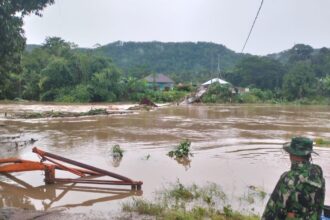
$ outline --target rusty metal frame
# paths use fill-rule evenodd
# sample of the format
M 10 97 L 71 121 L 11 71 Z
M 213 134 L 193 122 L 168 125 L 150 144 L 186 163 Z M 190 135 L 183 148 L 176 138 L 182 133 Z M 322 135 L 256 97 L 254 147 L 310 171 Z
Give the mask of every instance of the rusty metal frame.
M 10 184 L 6 182 L 0 182 L 0 194 L 11 195 L 9 190 L 13 190 L 17 193 L 22 197 L 29 197 L 36 200 L 42 201 L 42 205 L 44 206 L 44 210 L 48 210 L 50 208 L 58 208 L 62 207 L 69 208 L 81 206 L 89 206 L 97 203 L 114 200 L 126 198 L 132 196 L 140 196 L 144 193 L 139 190 L 133 190 L 117 188 L 100 187 L 96 186 L 90 186 L 82 185 L 80 186 L 75 183 L 68 184 L 60 183 L 54 183 L 51 187 L 44 185 L 39 186 L 35 187 L 27 183 L 22 180 L 18 179 L 10 174 L 3 173 L 1 174 L 5 176 L 15 184 Z M 67 204 L 59 206 L 54 206 L 55 203 L 59 201 L 64 197 L 70 192 L 93 193 L 97 193 L 99 197 L 92 199 L 86 200 L 79 203 L 75 203 Z M 97 178 L 97 176 L 90 176 L 90 178 Z M 60 190 L 59 194 L 55 193 Z
M 10 158 L 0 159 L 0 173 L 22 172 L 26 171 L 43 170 L 45 173 L 45 178 L 44 180 L 46 184 L 63 183 L 71 183 L 94 184 L 117 185 L 125 186 L 126 185 L 131 186 L 131 190 L 140 190 L 143 183 L 142 181 L 135 181 L 127 177 L 102 169 L 70 159 L 54 154 L 46 152 L 35 147 L 31 150 L 42 158 L 40 162 L 31 161 L 14 158 Z M 71 178 L 55 178 L 55 169 L 66 171 L 74 174 L 80 177 L 75 179 Z M 117 180 L 107 180 L 91 179 L 91 177 L 100 177 L 103 176 L 108 176 Z M 59 162 L 64 162 L 75 166 L 77 167 L 69 167 Z M 48 160 L 51 163 L 43 163 Z

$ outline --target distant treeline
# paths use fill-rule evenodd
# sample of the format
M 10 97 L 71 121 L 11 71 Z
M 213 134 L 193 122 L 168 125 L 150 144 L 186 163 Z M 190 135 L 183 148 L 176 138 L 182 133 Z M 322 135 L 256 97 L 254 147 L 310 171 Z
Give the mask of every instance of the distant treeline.
M 20 99 L 42 101 L 73 102 L 97 102 L 134 101 L 138 101 L 145 97 L 155 101 L 164 102 L 170 102 L 181 98 L 187 94 L 187 91 L 174 90 L 164 93 L 160 91 L 154 91 L 149 87 L 145 81 L 130 74 L 124 74 L 122 70 L 117 67 L 108 56 L 103 55 L 86 51 L 78 50 L 74 44 L 67 42 L 60 38 L 54 37 L 47 38 L 45 43 L 41 46 L 36 46 L 32 49 L 26 50 L 22 56 L 21 71 L 7 73 L 5 78 L 3 78 L 3 85 L 0 91 L 0 97 L 3 99 Z
M 297 44 L 291 49 L 276 55 L 272 55 L 265 57 L 252 56 L 244 59 L 240 62 L 232 69 L 225 72 L 224 78 L 236 86 L 247 87 L 251 88 L 259 92 L 259 96 L 265 96 L 261 99 L 267 99 L 287 101 L 298 101 L 304 103 L 325 103 L 329 104 L 330 90 L 330 50 L 326 48 L 315 50 L 310 46 L 301 44 Z M 262 95 L 260 94 L 260 90 L 265 93 Z
M 315 101 L 316 103 L 327 102 L 330 95 L 330 50 L 326 48 L 316 50 L 307 45 L 298 44 L 291 49 L 278 54 L 274 54 L 267 56 L 255 56 L 244 54 L 237 54 L 221 45 L 210 43 L 163 43 L 157 42 L 141 43 L 127 42 L 129 43 L 118 42 L 92 49 L 79 49 L 73 44 L 58 38 L 47 38 L 44 44 L 39 46 L 28 47 L 22 56 L 21 68 L 17 68 L 17 71 L 6 72 L 0 79 L 0 99 L 13 99 L 18 98 L 30 100 L 74 102 L 123 101 L 137 101 L 144 97 L 150 98 L 154 101 L 171 101 L 179 99 L 193 89 L 192 85 L 200 83 L 219 75 L 216 70 L 219 62 L 221 70 L 221 77 L 230 82 L 235 86 L 251 88 L 253 97 L 240 97 L 239 102 L 252 102 L 272 100 L 283 101 L 292 101 L 299 100 L 303 102 Z M 151 90 L 142 79 L 149 74 L 162 72 L 168 75 L 178 83 L 186 84 L 186 87 L 177 87 L 174 91 L 164 92 Z M 222 88 L 209 90 L 215 94 L 207 94 L 203 101 L 212 102 L 223 102 L 237 99 Z
M 93 50 L 93 52 L 105 55 L 111 58 L 116 65 L 127 73 L 132 74 L 136 77 L 140 77 L 145 76 L 145 73 L 151 72 L 164 73 L 170 76 L 174 80 L 178 82 L 191 82 L 195 83 L 205 81 L 212 77 L 218 76 L 216 72 L 219 64 L 219 67 L 223 70 L 233 68 L 240 60 L 248 55 L 239 54 L 219 44 L 204 42 L 199 42 L 195 43 L 191 42 L 173 43 L 151 42 L 117 42 L 102 46 L 101 46 Z

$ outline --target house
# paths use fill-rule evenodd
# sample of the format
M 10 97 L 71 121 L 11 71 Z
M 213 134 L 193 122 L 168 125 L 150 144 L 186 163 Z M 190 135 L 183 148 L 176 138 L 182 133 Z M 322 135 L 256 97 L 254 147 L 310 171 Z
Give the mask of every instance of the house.
M 173 89 L 174 85 L 174 81 L 170 78 L 167 76 L 163 74 L 151 74 L 143 79 L 147 80 L 146 81 L 148 85 L 148 86 L 162 90 L 166 90 Z
M 249 88 L 235 87 L 232 88 L 232 93 L 235 94 L 241 94 L 248 93 L 250 91 Z

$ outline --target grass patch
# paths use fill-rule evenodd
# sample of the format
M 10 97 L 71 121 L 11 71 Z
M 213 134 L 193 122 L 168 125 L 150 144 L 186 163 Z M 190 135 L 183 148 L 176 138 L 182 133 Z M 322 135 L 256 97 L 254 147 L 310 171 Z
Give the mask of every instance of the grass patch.
M 190 188 L 186 187 L 178 181 L 177 180 L 177 184 L 174 185 L 173 188 L 168 191 L 168 196 L 169 198 L 173 198 L 176 200 L 186 200 L 184 201 L 192 200 L 195 198 L 197 198 L 196 190 L 192 189 L 194 186 Z
M 244 215 L 238 212 L 232 210 L 230 206 L 225 207 L 223 211 L 207 207 L 196 206 L 189 210 L 182 209 L 178 208 L 169 208 L 163 204 L 159 204 L 150 202 L 140 199 L 134 199 L 133 202 L 123 204 L 122 209 L 125 212 L 134 212 L 140 215 L 147 215 L 156 217 L 156 219 L 173 220 L 192 220 L 201 219 L 224 220 L 257 220 L 261 218 L 256 215 Z
M 162 204 L 158 204 L 152 203 L 142 199 L 133 199 L 133 201 L 128 203 L 124 203 L 122 206 L 122 210 L 126 212 L 135 212 L 141 215 L 146 215 L 159 216 L 163 214 L 165 210 L 165 208 Z
M 226 195 L 217 184 L 211 183 L 203 187 L 198 187 L 197 185 L 185 186 L 179 180 L 168 188 L 158 192 L 156 192 L 157 197 L 153 203 L 142 199 L 135 199 L 122 205 L 122 210 L 125 212 L 134 212 L 140 215 L 146 215 L 154 217 L 157 219 L 172 220 L 174 219 L 179 220 L 212 219 L 213 220 L 255 220 L 260 218 L 255 215 L 245 215 L 233 210 L 230 205 L 226 204 Z

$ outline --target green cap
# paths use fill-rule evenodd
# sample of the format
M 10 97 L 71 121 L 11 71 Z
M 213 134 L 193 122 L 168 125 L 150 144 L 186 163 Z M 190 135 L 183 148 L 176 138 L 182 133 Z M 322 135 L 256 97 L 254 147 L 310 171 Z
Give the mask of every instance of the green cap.
M 295 137 L 293 138 L 292 138 L 291 142 L 286 143 L 283 145 L 283 149 L 289 153 L 298 156 L 305 156 L 310 154 L 313 153 L 317 154 L 317 153 L 313 151 L 313 141 L 310 139 L 306 137 Z

